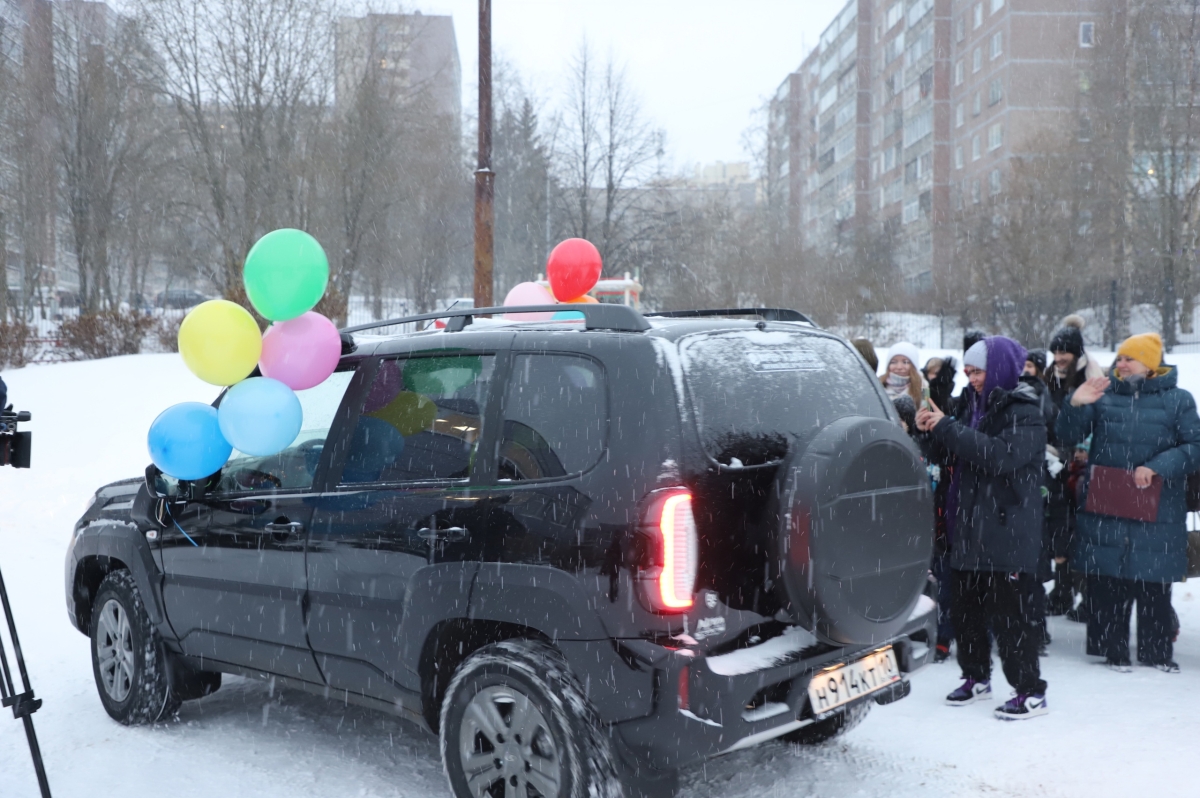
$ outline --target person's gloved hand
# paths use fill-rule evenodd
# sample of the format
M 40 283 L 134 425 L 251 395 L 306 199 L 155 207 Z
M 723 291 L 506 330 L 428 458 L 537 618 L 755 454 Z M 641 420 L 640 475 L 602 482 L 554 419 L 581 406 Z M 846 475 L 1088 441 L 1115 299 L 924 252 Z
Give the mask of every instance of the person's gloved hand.
M 1045 456 L 1047 469 L 1052 477 L 1057 477 L 1064 467 L 1062 460 L 1057 456 L 1051 452 L 1047 451 Z

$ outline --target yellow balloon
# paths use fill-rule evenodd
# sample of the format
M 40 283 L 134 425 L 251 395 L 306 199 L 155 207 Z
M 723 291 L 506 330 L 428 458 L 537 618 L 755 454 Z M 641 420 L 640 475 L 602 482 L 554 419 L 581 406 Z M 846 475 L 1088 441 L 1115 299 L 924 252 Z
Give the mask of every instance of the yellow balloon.
M 190 311 L 181 324 L 178 335 L 179 351 L 189 369 L 198 377 L 206 382 L 220 386 L 233 385 L 246 378 L 255 368 L 261 355 L 262 337 L 257 324 L 249 312 L 238 304 L 225 300 L 210 300 L 199 305 Z
M 388 405 L 367 415 L 385 421 L 390 424 L 402 435 L 406 437 L 432 428 L 437 415 L 437 406 L 425 396 L 414 392 L 402 391 L 395 396 Z

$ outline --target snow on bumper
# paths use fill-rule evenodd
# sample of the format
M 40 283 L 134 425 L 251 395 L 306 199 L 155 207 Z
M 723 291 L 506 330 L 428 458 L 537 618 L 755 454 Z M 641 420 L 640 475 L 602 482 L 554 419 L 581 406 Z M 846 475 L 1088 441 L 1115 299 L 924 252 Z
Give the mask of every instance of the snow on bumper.
M 655 768 L 675 768 L 733 750 L 749 747 L 818 721 L 808 701 L 808 686 L 814 673 L 832 666 L 854 662 L 880 646 L 844 648 L 823 645 L 802 629 L 792 628 L 783 634 L 754 646 L 710 657 L 690 648 L 669 652 L 659 661 L 658 702 L 653 715 L 616 725 L 625 744 Z M 902 676 L 900 681 L 856 700 L 885 704 L 905 697 L 910 689 L 908 676 L 930 662 L 936 633 L 936 604 L 928 596 L 921 597 L 900 634 L 880 645 L 892 645 Z

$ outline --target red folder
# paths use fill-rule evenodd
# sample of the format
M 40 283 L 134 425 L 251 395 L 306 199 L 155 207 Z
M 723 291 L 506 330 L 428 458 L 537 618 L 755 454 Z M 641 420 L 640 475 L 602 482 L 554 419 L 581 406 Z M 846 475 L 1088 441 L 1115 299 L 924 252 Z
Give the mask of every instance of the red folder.
M 1118 468 L 1092 465 L 1090 469 L 1087 497 L 1084 510 L 1089 513 L 1154 523 L 1157 519 L 1160 499 L 1164 481 L 1162 477 L 1156 474 L 1147 488 L 1138 488 L 1134 481 L 1134 472 Z

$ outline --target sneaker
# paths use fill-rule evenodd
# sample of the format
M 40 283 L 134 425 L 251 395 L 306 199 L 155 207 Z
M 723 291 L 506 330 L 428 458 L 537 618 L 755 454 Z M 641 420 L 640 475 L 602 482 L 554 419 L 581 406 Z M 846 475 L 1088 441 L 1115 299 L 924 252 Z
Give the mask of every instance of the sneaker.
M 990 697 L 992 692 L 989 681 L 977 681 L 967 678 L 962 685 L 948 695 L 945 700 L 947 705 L 954 706 L 964 706 Z
M 994 714 L 998 719 L 1009 720 L 1020 720 L 1027 719 L 1048 713 L 1048 704 L 1044 694 L 1017 694 L 1007 702 L 995 709 Z
M 1170 662 L 1153 664 L 1150 666 L 1165 673 L 1174 674 L 1180 673 L 1180 668 L 1178 664 L 1172 661 L 1168 661 Z
M 1125 662 L 1120 662 L 1112 660 L 1105 660 L 1105 666 L 1109 669 L 1118 673 L 1131 673 L 1133 669 L 1129 663 Z
M 951 654 L 950 646 L 946 644 L 938 644 L 935 649 L 933 661 L 936 664 L 940 664 L 945 662 L 950 658 Z

